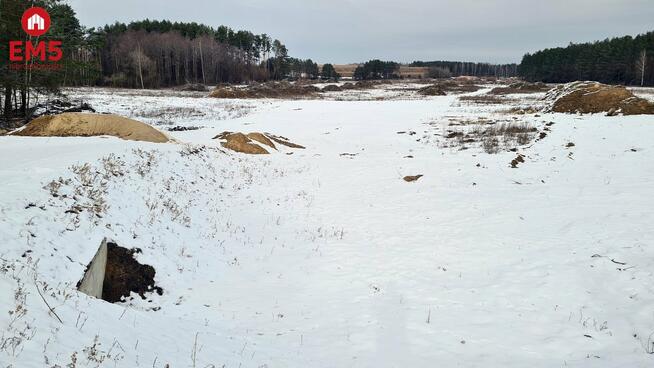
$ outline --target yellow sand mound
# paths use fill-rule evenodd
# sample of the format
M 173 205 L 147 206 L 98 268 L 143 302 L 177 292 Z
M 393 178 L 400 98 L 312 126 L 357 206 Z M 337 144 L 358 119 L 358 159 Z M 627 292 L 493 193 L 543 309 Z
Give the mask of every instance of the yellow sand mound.
M 227 132 L 221 134 L 218 138 L 226 140 L 220 144 L 226 148 L 234 151 L 249 154 L 268 154 L 269 152 L 264 148 L 256 144 L 253 144 L 251 139 L 242 133 L 225 133 Z
M 151 126 L 141 122 L 115 115 L 79 113 L 62 113 L 64 114 L 43 116 L 31 121 L 23 130 L 13 133 L 13 135 L 22 136 L 51 137 L 79 137 L 102 136 L 106 135 L 118 137 L 126 140 L 143 141 L 158 143 L 170 142 L 170 138 L 161 132 Z
M 238 132 L 231 132 L 225 131 L 212 138 L 215 139 L 225 140 L 220 144 L 226 148 L 238 152 L 249 154 L 269 154 L 268 150 L 260 145 L 264 145 L 276 150 L 277 148 L 273 142 L 289 147 L 294 148 L 304 149 L 304 147 L 288 141 L 287 138 L 277 136 L 267 133 L 252 132 L 252 133 L 245 134 Z

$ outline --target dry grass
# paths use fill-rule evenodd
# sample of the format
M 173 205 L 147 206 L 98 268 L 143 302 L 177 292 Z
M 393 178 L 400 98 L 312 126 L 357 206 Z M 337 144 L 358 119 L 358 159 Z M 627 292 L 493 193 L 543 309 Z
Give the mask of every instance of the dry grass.
M 516 103 L 516 100 L 497 96 L 495 95 L 480 95 L 478 96 L 463 96 L 459 98 L 460 101 L 469 103 L 473 104 L 488 105 L 500 105 L 512 103 Z
M 444 147 L 457 147 L 460 149 L 467 149 L 469 145 L 474 145 L 478 144 L 486 153 L 495 154 L 504 149 L 510 150 L 518 146 L 523 146 L 531 143 L 539 129 L 528 123 L 512 122 L 506 123 L 488 123 L 481 125 L 457 125 L 457 129 L 449 129 L 444 136 L 447 140 Z
M 226 86 L 219 86 L 210 93 L 209 97 L 231 99 L 248 99 L 271 98 L 291 99 L 298 98 L 312 98 L 316 92 L 320 92 L 320 89 L 312 85 L 304 85 L 300 83 L 292 83 L 285 81 L 279 82 L 268 82 L 259 84 L 255 84 L 244 87 Z
M 270 138 L 270 139 L 279 144 L 292 148 L 301 149 L 305 149 L 305 147 L 295 143 L 289 141 L 289 139 L 285 137 L 273 135 L 269 133 L 265 133 L 266 137 Z

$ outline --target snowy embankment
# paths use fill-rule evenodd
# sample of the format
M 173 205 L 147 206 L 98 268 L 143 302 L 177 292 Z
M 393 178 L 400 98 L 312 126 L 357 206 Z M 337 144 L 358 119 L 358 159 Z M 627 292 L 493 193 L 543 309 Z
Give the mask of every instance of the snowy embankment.
M 169 119 L 176 125 L 206 127 L 198 130 L 170 133 L 185 144 L 154 144 L 107 138 L 46 138 L 0 137 L 0 290 L 0 367 L 266 367 L 433 367 L 556 366 L 647 367 L 654 364 L 654 275 L 654 212 L 654 119 L 650 116 L 612 117 L 553 114 L 509 116 L 505 111 L 512 106 L 490 106 L 460 103 L 456 96 L 387 101 L 227 101 L 188 97 L 120 97 L 98 90 L 88 100 L 102 112 L 117 112 L 136 119 L 158 106 L 171 106 Z M 105 236 L 125 247 L 142 249 L 137 259 L 156 268 L 156 282 L 165 292 L 112 305 L 76 292 L 75 286 Z M 479 119 L 521 121 L 547 134 L 540 140 L 492 155 L 473 144 L 463 150 L 443 143 L 453 121 L 462 126 Z M 300 151 L 284 150 L 264 157 L 225 152 L 212 137 L 223 130 L 280 134 L 308 148 Z M 517 169 L 508 165 L 518 152 L 525 158 Z M 402 176 L 424 174 L 418 182 L 405 183 Z M 157 117 L 139 119 L 155 125 Z

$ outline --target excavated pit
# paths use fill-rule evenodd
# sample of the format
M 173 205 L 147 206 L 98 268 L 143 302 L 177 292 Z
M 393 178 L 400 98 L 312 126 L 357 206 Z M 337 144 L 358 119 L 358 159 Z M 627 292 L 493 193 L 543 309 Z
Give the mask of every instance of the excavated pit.
M 164 294 L 162 288 L 155 285 L 154 279 L 156 272 L 152 266 L 139 263 L 133 256 L 140 253 L 139 249 L 127 249 L 105 239 L 102 243 L 96 255 L 88 266 L 82 279 L 77 286 L 80 291 L 94 297 L 99 298 L 111 303 L 121 302 L 129 298 L 132 292 L 139 295 L 144 299 L 148 299 L 146 294 L 154 292 L 160 295 Z

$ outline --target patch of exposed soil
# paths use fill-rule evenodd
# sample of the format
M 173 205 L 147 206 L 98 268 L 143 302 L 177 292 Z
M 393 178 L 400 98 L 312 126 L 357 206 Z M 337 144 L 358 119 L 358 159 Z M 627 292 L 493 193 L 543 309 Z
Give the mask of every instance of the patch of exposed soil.
M 523 163 L 525 162 L 524 158 L 525 156 L 521 154 L 518 154 L 516 158 L 512 160 L 510 164 L 511 168 L 517 168 L 519 164 Z
M 420 179 L 424 175 L 417 175 L 413 176 L 405 176 L 403 179 L 404 181 L 409 182 L 414 182 Z
M 249 154 L 269 154 L 269 151 L 262 146 L 266 146 L 277 150 L 275 143 L 292 148 L 303 149 L 306 147 L 290 142 L 287 138 L 266 133 L 253 132 L 251 133 L 245 134 L 238 132 L 228 132 L 226 131 L 212 138 L 223 140 L 221 143 L 222 146 L 233 151 Z
M 146 298 L 145 294 L 151 292 L 156 292 L 160 295 L 164 294 L 162 288 L 155 286 L 154 278 L 156 273 L 152 266 L 140 264 L 133 256 L 141 251 L 137 249 L 132 250 L 121 247 L 114 243 L 107 242 L 107 261 L 104 282 L 102 292 L 102 299 L 112 303 L 118 302 L 130 296 L 131 292 L 137 293 L 144 299 Z
M 270 154 L 267 150 L 261 146 L 255 143 L 249 137 L 242 133 L 223 132 L 219 135 L 213 138 L 216 139 L 221 139 L 226 141 L 220 143 L 222 146 L 233 151 L 248 154 Z

